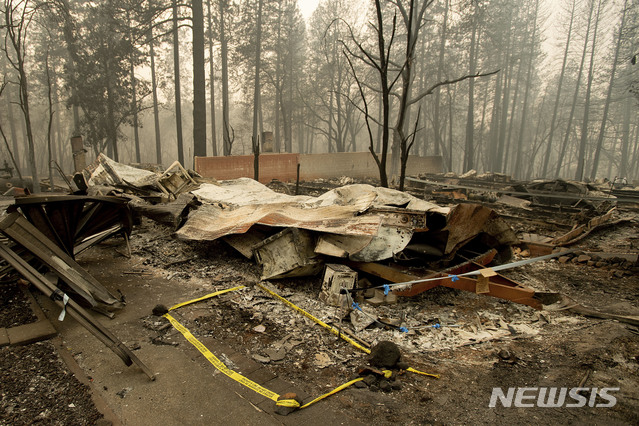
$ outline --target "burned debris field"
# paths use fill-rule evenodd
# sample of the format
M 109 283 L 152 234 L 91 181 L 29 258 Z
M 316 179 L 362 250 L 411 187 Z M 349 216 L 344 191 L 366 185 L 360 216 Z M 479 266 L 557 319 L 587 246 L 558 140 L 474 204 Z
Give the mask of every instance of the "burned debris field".
M 94 424 L 211 423 L 319 424 L 353 424 L 582 423 L 631 424 L 637 422 L 639 351 L 638 224 L 633 190 L 612 196 L 605 188 L 566 182 L 512 182 L 500 175 L 421 175 L 403 193 L 347 178 L 263 185 L 248 178 L 216 182 L 176 166 L 164 174 L 131 168 L 101 156 L 85 170 L 86 195 L 17 196 L 0 221 L 2 233 L 2 371 L 0 412 L 1 424 Z
M 639 424 L 639 0 L 409 0 L 234 0 L 150 1 L 1 0 L 0 5 L 0 215 L 0 425 L 152 425 Z

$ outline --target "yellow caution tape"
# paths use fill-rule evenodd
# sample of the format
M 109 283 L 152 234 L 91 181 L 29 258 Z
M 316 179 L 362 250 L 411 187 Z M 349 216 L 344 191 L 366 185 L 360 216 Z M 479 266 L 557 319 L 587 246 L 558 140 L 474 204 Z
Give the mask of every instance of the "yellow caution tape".
M 423 372 L 412 368 L 413 367 L 409 367 L 406 371 L 407 371 L 418 374 L 433 377 L 439 379 L 440 377 L 440 375 Z
M 354 346 L 368 354 L 370 354 L 370 350 L 355 341 L 344 334 L 338 329 L 327 324 L 301 308 L 259 283 L 257 283 L 257 287 L 258 286 L 271 295 L 275 297 L 289 306 L 295 310 L 301 313 L 305 316 L 321 326 L 327 329 L 332 333 L 346 341 L 350 343 Z
M 281 396 L 265 388 L 242 375 L 230 369 L 218 358 L 187 329 L 172 316 L 168 312 L 164 316 L 191 344 L 197 348 L 216 369 L 237 382 L 275 402 L 279 406 L 303 409 L 340 391 L 364 379 L 363 377 L 355 379 L 341 385 L 329 392 L 314 399 L 306 404 L 302 405 L 297 401 L 293 399 L 286 399 L 278 400 Z M 261 284 L 256 284 L 265 291 L 283 302 L 292 308 L 351 344 L 361 350 L 370 354 L 370 350 L 366 348 L 347 336 L 343 334 L 337 329 L 325 323 L 314 316 Z M 244 288 L 246 286 L 238 286 L 233 288 L 218 291 L 199 298 L 177 304 L 170 308 L 169 311 L 223 294 Z M 409 367 L 407 371 L 436 378 L 441 376 L 432 374 L 419 371 Z M 383 370 L 384 378 L 391 378 L 392 372 L 388 370 Z
M 283 302 L 295 310 L 301 313 L 318 324 L 327 329 L 344 340 L 350 343 L 354 346 L 370 355 L 371 351 L 347 336 L 343 334 L 337 329 L 325 323 L 281 296 L 259 283 L 256 284 L 265 291 Z M 440 379 L 439 375 L 423 372 L 409 367 L 406 371 L 412 372 L 418 374 L 432 377 Z
M 319 401 L 340 391 L 352 385 L 357 382 L 361 381 L 365 378 L 362 377 L 355 379 L 343 384 L 329 392 L 315 399 L 300 407 L 301 408 L 305 408 Z
M 204 355 L 215 368 L 237 382 L 270 399 L 276 402 L 279 397 L 278 394 L 267 389 L 234 371 L 230 369 L 203 345 L 199 340 L 194 337 L 190 331 L 181 324 L 173 317 L 168 313 L 163 316 L 167 318 L 176 329 L 181 332 L 184 337 Z
M 206 295 L 196 299 L 177 304 L 172 307 L 168 309 L 170 311 L 194 303 L 214 297 L 223 294 L 245 288 L 245 286 L 238 286 L 233 288 L 222 290 Z
M 172 316 L 168 312 L 164 316 L 192 345 L 196 347 L 215 368 L 227 376 L 239 383 L 271 400 L 276 402 L 276 405 L 295 408 L 305 408 L 352 385 L 357 382 L 363 380 L 363 378 L 354 379 L 311 401 L 306 404 L 302 405 L 297 401 L 293 399 L 286 399 L 278 400 L 281 396 L 265 388 L 242 375 L 230 369 L 203 344 L 185 327 Z M 183 306 L 220 295 L 229 292 L 238 290 L 246 286 L 236 287 L 212 293 L 203 297 L 175 305 L 169 309 L 169 311 L 179 308 Z M 386 377 L 390 377 L 391 371 L 384 371 Z

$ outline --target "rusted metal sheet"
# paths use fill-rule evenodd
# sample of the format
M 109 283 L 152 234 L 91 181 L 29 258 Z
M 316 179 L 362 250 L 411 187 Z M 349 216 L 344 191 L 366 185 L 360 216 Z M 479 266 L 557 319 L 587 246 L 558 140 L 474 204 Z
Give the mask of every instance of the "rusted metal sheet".
M 254 159 L 253 155 L 245 155 L 243 156 L 205 157 L 195 157 L 195 169 L 201 176 L 214 178 L 219 180 L 232 179 L 243 177 L 254 176 L 253 163 Z M 299 162 L 299 154 L 263 154 L 259 156 L 260 181 L 266 183 L 274 179 L 278 179 L 284 181 L 294 181 L 297 173 L 297 165 Z
M 268 139 L 264 139 L 264 151 L 259 157 L 260 181 L 265 183 L 275 179 L 286 181 L 292 181 L 296 180 L 297 166 L 300 165 L 300 178 L 307 181 L 323 178 L 330 178 L 342 176 L 348 176 L 354 178 L 379 177 L 379 170 L 370 152 L 352 152 L 309 154 L 266 154 Z M 253 155 L 244 155 L 242 156 L 210 157 L 195 157 L 195 169 L 201 176 L 214 178 L 219 180 L 253 176 Z M 415 175 L 421 173 L 436 173 L 442 170 L 442 156 L 430 156 L 424 157 L 409 155 L 407 163 L 407 173 Z
M 444 254 L 454 253 L 458 249 L 479 235 L 484 234 L 494 241 L 494 246 L 499 245 L 509 245 L 516 244 L 518 240 L 515 234 L 512 230 L 499 216 L 494 210 L 477 204 L 459 204 L 450 212 L 447 224 L 442 231 L 448 234 Z
M 306 209 L 295 206 L 287 206 L 273 207 L 272 205 L 244 206 L 234 209 L 226 209 L 216 205 L 205 204 L 196 210 L 191 212 L 184 226 L 175 233 L 180 238 L 192 240 L 214 240 L 227 235 L 244 233 L 254 225 L 258 224 L 274 227 L 292 227 L 314 231 L 350 235 L 376 235 L 382 220 L 377 216 L 354 216 L 356 209 L 351 206 L 330 206 L 313 209 Z
M 293 196 L 277 193 L 253 180 L 245 178 L 233 181 L 221 182 L 217 185 L 205 184 L 193 192 L 204 205 L 191 213 L 185 224 L 175 235 L 184 239 L 209 240 L 246 232 L 254 225 L 303 229 L 320 233 L 315 253 L 361 261 L 374 261 L 389 258 L 403 250 L 410 241 L 414 233 L 427 231 L 431 220 L 440 227 L 446 222 L 447 209 L 398 191 L 361 184 L 350 185 L 332 190 L 318 197 Z
M 185 224 L 176 234 L 180 238 L 195 240 L 212 240 L 228 235 L 244 233 L 254 225 L 264 225 L 272 227 L 289 227 L 321 232 L 349 235 L 376 235 L 383 219 L 378 215 L 358 215 L 371 207 L 376 197 L 375 192 L 365 192 L 352 197 L 337 196 L 333 198 L 328 195 L 319 198 L 293 196 L 277 193 L 251 179 L 240 179 L 236 181 L 223 183 L 219 185 L 202 185 L 198 190 L 192 192 L 204 203 L 201 207 L 191 212 Z

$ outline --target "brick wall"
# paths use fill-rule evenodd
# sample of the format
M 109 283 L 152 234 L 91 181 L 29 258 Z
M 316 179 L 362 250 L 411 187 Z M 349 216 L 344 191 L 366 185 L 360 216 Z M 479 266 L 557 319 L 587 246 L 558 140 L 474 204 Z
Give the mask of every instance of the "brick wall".
M 300 180 L 309 180 L 345 176 L 356 178 L 379 177 L 377 166 L 370 152 L 357 152 L 355 153 L 294 154 L 260 154 L 260 182 L 267 183 L 274 179 L 285 181 L 295 181 L 298 162 L 300 165 Z M 253 156 L 231 156 L 227 157 L 195 157 L 195 170 L 204 177 L 212 177 L 219 180 L 232 179 L 242 177 L 253 177 Z M 416 175 L 420 173 L 434 173 L 442 171 L 442 158 L 438 156 L 421 157 L 417 156 L 409 156 L 407 167 L 407 175 Z

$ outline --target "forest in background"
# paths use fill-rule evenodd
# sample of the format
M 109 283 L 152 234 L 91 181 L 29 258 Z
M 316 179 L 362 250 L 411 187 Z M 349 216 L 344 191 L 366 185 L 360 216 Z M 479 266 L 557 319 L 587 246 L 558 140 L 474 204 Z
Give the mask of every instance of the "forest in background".
M 518 179 L 563 177 L 577 180 L 621 177 L 630 180 L 639 178 L 639 6 L 637 0 L 562 0 L 555 2 L 536 0 L 375 0 L 371 1 L 321 0 L 315 12 L 305 21 L 295 0 L 222 0 L 162 1 L 2 0 L 0 30 L 2 34 L 0 120 L 2 159 L 37 179 L 50 173 L 54 160 L 67 173 L 73 170 L 70 136 L 82 135 L 90 158 L 101 151 L 121 162 L 170 164 L 176 159 L 191 168 L 193 156 L 247 155 L 264 150 L 262 132 L 272 132 L 274 152 L 320 153 L 369 150 L 379 164 L 382 184 L 401 173 L 408 154 L 443 156 L 446 171 L 464 172 L 471 169 L 507 173 Z

